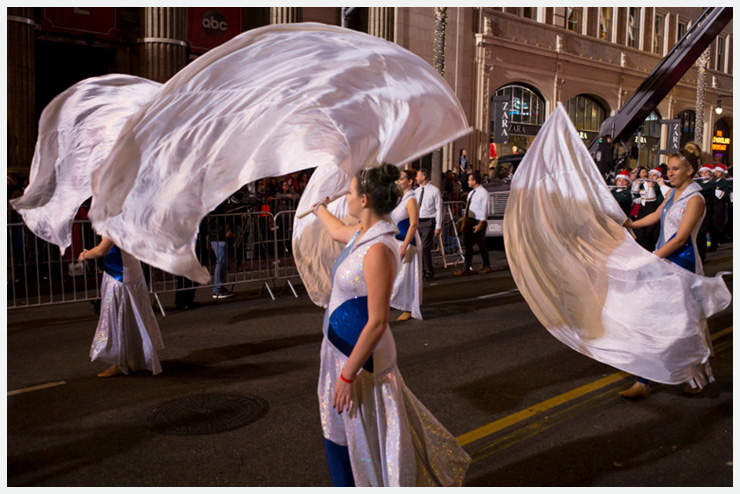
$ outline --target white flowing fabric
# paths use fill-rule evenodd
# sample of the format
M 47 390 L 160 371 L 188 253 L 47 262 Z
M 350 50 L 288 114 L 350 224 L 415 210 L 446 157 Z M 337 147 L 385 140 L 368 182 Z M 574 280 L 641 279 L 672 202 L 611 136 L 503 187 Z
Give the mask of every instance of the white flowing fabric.
M 92 173 L 107 157 L 125 121 L 152 97 L 162 84 L 130 75 L 110 74 L 84 80 L 74 85 L 53 99 L 42 112 L 39 124 L 39 133 L 30 172 L 29 184 L 21 198 L 10 201 L 12 206 L 22 215 L 25 223 L 35 235 L 60 247 L 62 254 L 71 243 L 71 231 L 74 218 L 80 205 L 92 195 Z
M 704 330 L 706 318 L 727 307 L 732 296 L 721 277 L 707 278 L 690 272 L 641 248 L 621 225 L 626 218 L 604 182 L 563 107 L 558 105 L 527 152 L 513 180 L 504 223 L 506 252 L 515 282 L 534 314 L 554 337 L 580 353 L 635 375 L 666 384 L 693 383 L 702 385 L 704 366 L 712 352 Z
M 348 29 L 312 23 L 267 26 L 245 32 L 194 61 L 169 80 L 148 104 L 128 121 L 110 155 L 93 178 L 95 197 L 90 213 L 95 228 L 141 260 L 162 269 L 206 284 L 211 277 L 195 256 L 194 245 L 201 218 L 246 183 L 268 176 L 278 176 L 308 168 L 330 166 L 339 174 L 328 188 L 310 183 L 300 205 L 312 204 L 329 189 L 345 190 L 353 171 L 385 161 L 400 164 L 414 159 L 470 131 L 462 107 L 445 81 L 426 61 L 393 43 Z M 301 241 L 295 254 L 300 268 L 304 265 Z

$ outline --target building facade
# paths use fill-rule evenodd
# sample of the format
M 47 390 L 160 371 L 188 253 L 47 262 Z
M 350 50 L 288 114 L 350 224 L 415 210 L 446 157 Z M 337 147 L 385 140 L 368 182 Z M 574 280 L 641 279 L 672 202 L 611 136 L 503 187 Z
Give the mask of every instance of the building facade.
M 499 8 L 462 7 L 444 9 L 444 77 L 457 94 L 475 132 L 443 148 L 443 169 L 455 169 L 460 151 L 466 149 L 474 167 L 486 172 L 492 154 L 525 153 L 546 118 L 558 104 L 564 105 L 587 144 L 596 134 L 602 121 L 619 108 L 704 10 L 698 8 L 610 7 L 541 7 Z M 8 170 L 27 174 L 32 158 L 40 112 L 55 96 L 82 79 L 113 72 L 131 74 L 163 82 L 195 58 L 244 31 L 272 23 L 315 22 L 345 26 L 394 41 L 432 64 L 435 56 L 435 9 L 431 7 L 359 7 L 348 9 L 329 7 L 117 7 L 79 8 L 67 7 L 8 7 L 7 12 L 8 38 Z M 707 151 L 706 160 L 732 163 L 732 26 L 731 22 L 712 44 L 701 68 L 698 62 L 661 103 L 628 148 L 632 164 L 657 165 L 665 141 L 663 120 L 680 119 L 683 142 L 694 139 L 695 128 L 703 123 L 701 146 Z M 496 99 L 510 102 L 508 141 L 490 145 L 496 127 L 493 104 Z M 417 165 L 429 167 L 430 159 L 424 158 Z M 714 111 L 720 104 L 724 112 L 720 115 Z

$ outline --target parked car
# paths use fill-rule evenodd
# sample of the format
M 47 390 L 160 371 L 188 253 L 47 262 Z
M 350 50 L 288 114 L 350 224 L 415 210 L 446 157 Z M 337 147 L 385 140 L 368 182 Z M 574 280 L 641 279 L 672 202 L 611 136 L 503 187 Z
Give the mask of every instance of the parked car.
M 486 237 L 503 237 L 503 220 L 509 195 L 510 187 L 510 183 L 520 163 L 525 154 L 513 154 L 501 156 L 493 167 L 489 171 L 490 177 L 489 182 L 482 186 L 489 192 L 490 198 Z

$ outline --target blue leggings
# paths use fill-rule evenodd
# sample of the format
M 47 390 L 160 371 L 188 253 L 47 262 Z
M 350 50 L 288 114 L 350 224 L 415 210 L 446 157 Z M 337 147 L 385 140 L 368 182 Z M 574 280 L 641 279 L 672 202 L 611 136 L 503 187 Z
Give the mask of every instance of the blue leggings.
M 650 381 L 644 378 L 638 377 L 637 382 L 647 385 Z
M 324 439 L 330 474 L 334 487 L 355 487 L 354 478 L 352 472 L 349 454 L 348 447 L 338 445 L 327 439 Z

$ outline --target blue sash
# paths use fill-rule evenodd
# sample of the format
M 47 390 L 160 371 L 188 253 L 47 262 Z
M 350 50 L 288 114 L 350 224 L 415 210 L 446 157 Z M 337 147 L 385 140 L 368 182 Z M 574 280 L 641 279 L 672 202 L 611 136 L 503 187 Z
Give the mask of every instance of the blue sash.
M 344 355 L 349 356 L 357 341 L 361 332 L 368 321 L 367 296 L 347 300 L 330 314 L 328 308 L 325 312 L 324 321 L 324 331 L 329 341 Z M 337 259 L 332 268 L 332 281 L 334 279 L 337 269 L 351 252 L 353 244 L 360 233 L 359 229 Z M 362 367 L 372 373 L 372 353 L 368 360 Z

